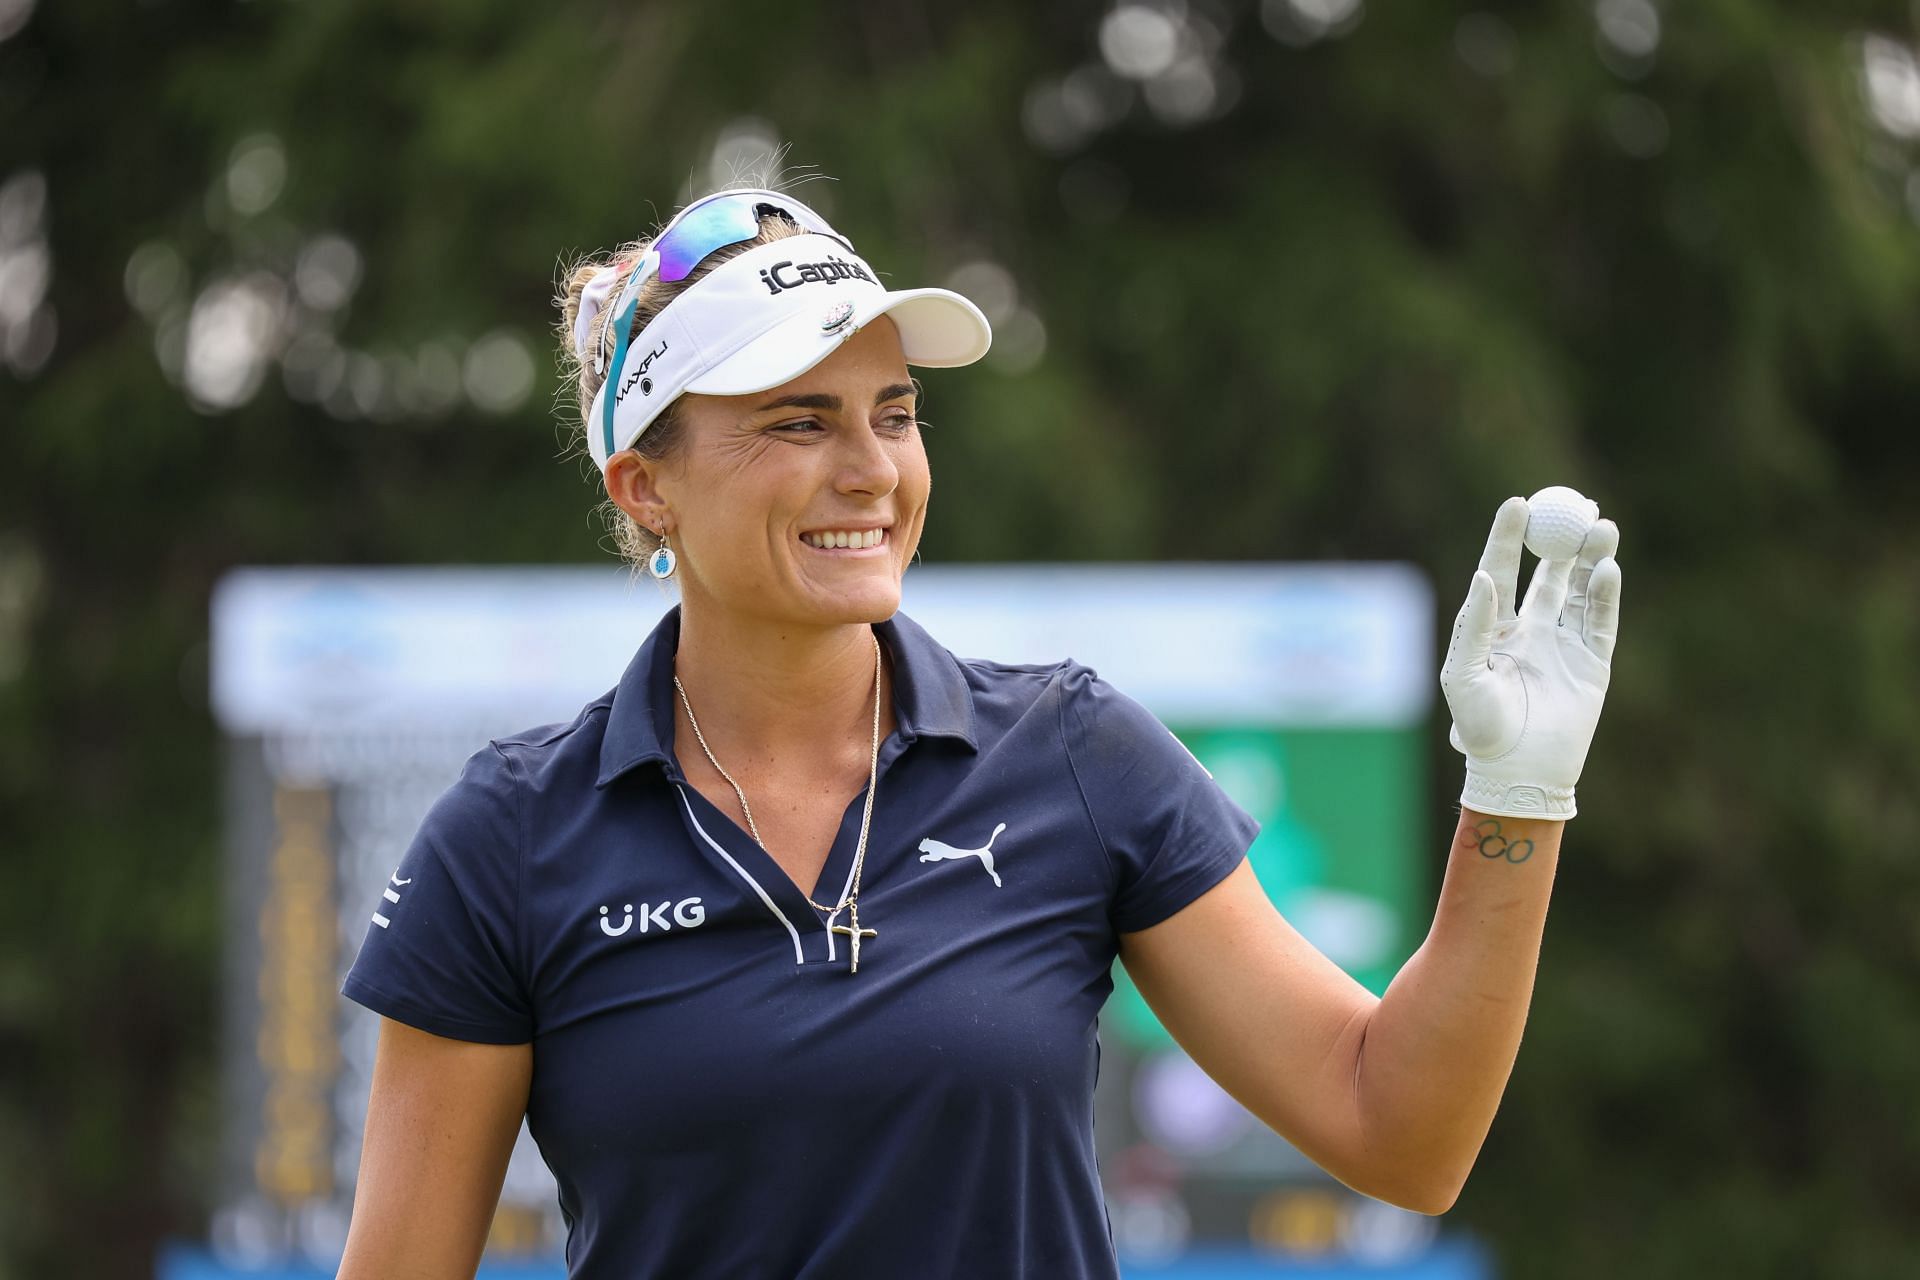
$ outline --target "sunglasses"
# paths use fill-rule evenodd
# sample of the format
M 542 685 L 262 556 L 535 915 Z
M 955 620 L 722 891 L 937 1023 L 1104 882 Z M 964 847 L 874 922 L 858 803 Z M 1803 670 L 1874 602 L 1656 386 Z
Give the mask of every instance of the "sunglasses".
M 829 236 L 852 248 L 817 212 L 781 193 L 763 189 L 736 189 L 709 195 L 683 208 L 650 243 L 613 306 L 613 319 L 604 327 L 594 366 L 596 375 L 605 376 L 608 370 L 620 368 L 627 351 L 640 289 L 654 275 L 667 282 L 683 281 L 707 257 L 719 249 L 757 238 L 762 216 L 775 215 L 806 231 Z

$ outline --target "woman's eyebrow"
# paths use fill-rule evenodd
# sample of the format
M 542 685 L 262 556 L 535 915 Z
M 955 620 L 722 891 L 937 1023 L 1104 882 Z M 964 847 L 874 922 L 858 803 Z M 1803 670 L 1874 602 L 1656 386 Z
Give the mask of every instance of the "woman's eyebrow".
M 810 393 L 783 397 L 766 403 L 758 407 L 754 412 L 763 412 L 767 410 L 784 407 L 792 407 L 816 409 L 833 412 L 837 412 L 843 407 L 841 399 L 837 396 L 823 393 Z
M 843 402 L 839 396 L 825 393 L 807 393 L 783 397 L 758 406 L 755 412 L 763 412 L 773 409 L 787 407 L 815 409 L 830 412 L 837 412 L 843 409 Z M 896 383 L 882 388 L 875 398 L 875 407 L 894 399 L 917 395 L 917 389 L 912 383 Z

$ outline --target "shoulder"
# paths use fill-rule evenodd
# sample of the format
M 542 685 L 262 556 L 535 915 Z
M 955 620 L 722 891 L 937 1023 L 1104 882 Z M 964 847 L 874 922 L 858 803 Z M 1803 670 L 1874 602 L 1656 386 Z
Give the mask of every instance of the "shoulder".
M 585 705 L 572 719 L 536 725 L 492 739 L 468 761 L 469 769 L 479 765 L 487 774 L 499 773 L 517 787 L 542 794 L 574 786 L 592 787 L 597 776 L 614 695 L 611 690 Z
M 1024 727 L 1047 727 L 1055 733 L 1063 704 L 1083 695 L 1084 684 L 1095 677 L 1091 669 L 1072 659 L 1041 663 L 1013 663 L 955 656 L 954 660 L 966 684 L 983 741 L 992 741 Z
M 974 695 L 1015 701 L 1024 700 L 1031 703 L 1047 693 L 1050 686 L 1060 681 L 1075 669 L 1090 671 L 1071 659 L 1048 663 L 1025 664 L 1007 663 L 981 658 L 965 658 L 955 655 L 954 659 Z
M 1192 757 L 1171 731 L 1144 705 L 1097 674 L 1093 669 L 1077 662 L 1065 663 L 1057 679 L 1063 727 L 1069 749 L 1076 755 L 1097 760 L 1117 754 L 1130 758 L 1146 753 L 1171 759 L 1182 757 L 1191 762 Z
M 478 847 L 514 848 L 524 836 L 529 799 L 581 787 L 591 790 L 597 775 L 600 750 L 612 698 L 611 692 L 589 703 L 571 720 L 537 725 L 491 739 L 467 757 L 456 779 L 430 809 L 422 832 L 447 856 Z
M 1089 802 L 1107 811 L 1127 811 L 1155 807 L 1171 797 L 1187 797 L 1197 788 L 1212 790 L 1212 776 L 1179 738 L 1154 712 L 1081 663 L 1067 663 L 1056 679 L 1062 739 L 1076 779 Z
M 1183 745 L 1145 706 L 1100 676 L 1095 669 L 1071 657 L 1050 663 L 1018 664 L 981 659 L 955 658 L 971 689 L 984 728 L 1003 730 L 1036 714 L 1053 716 L 1070 757 L 1077 761 L 1103 762 L 1147 754 L 1194 763 Z

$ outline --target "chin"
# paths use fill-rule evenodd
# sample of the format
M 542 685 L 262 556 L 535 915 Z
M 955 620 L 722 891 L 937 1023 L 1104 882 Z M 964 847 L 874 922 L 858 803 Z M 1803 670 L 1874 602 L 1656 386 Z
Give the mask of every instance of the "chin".
M 850 623 L 880 623 L 892 618 L 899 608 L 901 595 L 897 589 L 889 593 L 863 593 L 857 598 L 848 602 L 844 615 L 836 620 Z
M 899 610 L 901 593 L 898 581 L 891 582 L 866 584 L 823 598 L 815 596 L 812 620 L 825 625 L 885 622 Z

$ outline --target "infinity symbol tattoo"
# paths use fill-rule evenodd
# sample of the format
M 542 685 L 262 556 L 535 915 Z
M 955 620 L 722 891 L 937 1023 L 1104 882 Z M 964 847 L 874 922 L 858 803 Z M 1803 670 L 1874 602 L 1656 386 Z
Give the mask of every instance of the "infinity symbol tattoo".
M 1477 847 L 1480 855 L 1487 859 L 1503 858 L 1510 863 L 1519 864 L 1528 860 L 1534 851 L 1534 841 L 1526 838 L 1509 842 L 1503 835 L 1500 824 L 1496 820 L 1488 819 L 1477 824 L 1474 830 L 1479 837 Z

